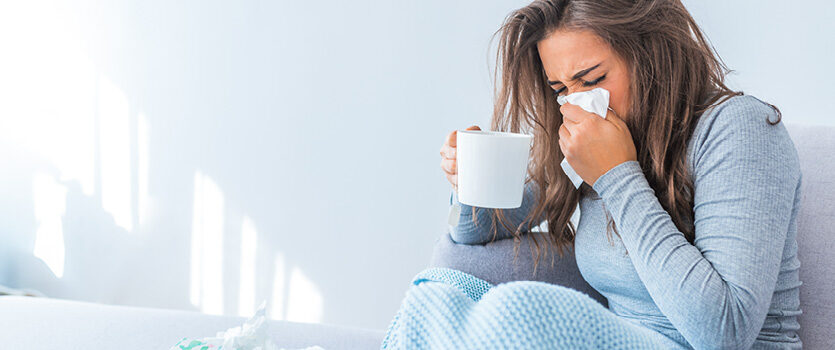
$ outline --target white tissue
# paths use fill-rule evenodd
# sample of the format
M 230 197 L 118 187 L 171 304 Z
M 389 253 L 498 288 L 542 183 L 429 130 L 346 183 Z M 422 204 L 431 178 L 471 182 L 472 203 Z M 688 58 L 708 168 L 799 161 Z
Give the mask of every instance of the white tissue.
M 594 113 L 605 119 L 607 113 L 609 102 L 609 94 L 608 90 L 601 88 L 596 88 L 591 90 L 569 94 L 566 96 L 559 95 L 557 99 L 559 104 L 563 105 L 567 102 L 579 106 L 589 112 Z
M 215 337 L 209 337 L 201 339 L 191 339 L 185 338 L 169 350 L 194 349 L 215 348 L 222 350 L 288 350 L 283 348 L 279 349 L 269 336 L 265 314 L 266 303 L 262 303 L 254 315 L 250 318 L 241 326 L 234 327 L 222 332 L 218 332 Z M 325 350 L 318 346 L 312 346 L 300 350 Z
M 589 112 L 596 114 L 605 119 L 608 108 L 610 95 L 608 91 L 602 88 L 597 88 L 587 91 L 573 93 L 566 96 L 558 96 L 557 100 L 560 105 L 563 105 L 567 102 L 578 106 Z M 561 166 L 564 171 L 576 188 L 579 188 L 583 180 L 569 164 L 566 159 L 562 159 Z

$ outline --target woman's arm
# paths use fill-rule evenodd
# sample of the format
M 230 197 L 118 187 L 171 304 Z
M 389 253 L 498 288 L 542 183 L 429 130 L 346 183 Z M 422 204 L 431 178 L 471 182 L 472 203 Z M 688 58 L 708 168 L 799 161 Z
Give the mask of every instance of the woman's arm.
M 689 244 L 662 207 L 636 161 L 627 161 L 611 169 L 597 180 L 593 186 L 612 215 L 635 269 L 658 307 L 694 348 L 747 348 L 751 346 L 764 322 L 776 283 L 787 233 L 795 207 L 795 201 L 801 178 L 796 150 L 783 124 L 769 125 L 765 119 L 774 120 L 776 115 L 771 108 L 755 99 L 747 96 L 732 99 L 722 104 L 702 122 L 708 123 L 695 145 L 694 171 L 695 183 L 694 203 L 695 221 L 695 245 Z
M 458 202 L 456 192 L 452 191 L 450 202 L 451 205 L 460 205 L 460 215 L 457 225 L 451 227 L 450 236 L 454 242 L 473 245 L 486 243 L 492 240 L 493 226 L 492 209 L 476 207 L 475 222 L 473 219 L 473 207 L 469 205 Z M 503 209 L 505 221 L 511 227 L 517 227 L 525 219 L 529 212 L 535 206 L 538 196 L 538 188 L 532 180 L 525 184 L 522 204 L 519 208 L 507 209 Z M 496 240 L 512 237 L 512 233 L 506 229 L 496 218 L 495 223 L 497 230 L 497 235 Z M 540 218 L 533 221 L 532 227 L 538 227 L 544 219 Z M 527 224 L 523 227 L 522 232 L 527 232 Z

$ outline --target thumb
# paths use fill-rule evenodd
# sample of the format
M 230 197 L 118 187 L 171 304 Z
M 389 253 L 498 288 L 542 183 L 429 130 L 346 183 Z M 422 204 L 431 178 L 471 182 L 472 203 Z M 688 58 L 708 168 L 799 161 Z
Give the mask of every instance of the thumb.
M 612 109 L 610 107 L 607 112 L 607 114 L 606 119 L 616 124 L 618 124 L 625 127 L 626 125 L 625 121 Z
M 469 127 L 464 130 L 476 130 L 480 131 L 481 129 L 477 125 L 473 125 Z

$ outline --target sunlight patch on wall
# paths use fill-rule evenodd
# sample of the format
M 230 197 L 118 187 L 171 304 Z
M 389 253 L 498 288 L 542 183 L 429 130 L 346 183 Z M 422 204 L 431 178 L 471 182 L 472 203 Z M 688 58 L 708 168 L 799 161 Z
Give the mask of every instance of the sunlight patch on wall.
M 294 267 L 290 276 L 286 320 L 290 321 L 316 323 L 321 322 L 323 310 L 323 300 L 322 295 L 318 288 L 298 267 Z
M 221 315 L 224 311 L 223 298 L 223 238 L 224 196 L 219 187 L 211 178 L 197 171 L 194 177 L 194 193 L 191 250 L 190 302 L 204 313 Z
M 99 152 L 101 168 L 101 189 L 102 207 L 113 216 L 115 223 L 129 231 L 132 230 L 131 168 L 130 145 L 129 104 L 124 92 L 105 77 L 100 77 L 98 84 L 99 131 Z
M 248 317 L 252 316 L 255 311 L 255 276 L 256 260 L 257 232 L 254 224 L 250 217 L 244 216 L 241 232 L 241 252 L 238 315 Z
M 285 319 L 285 310 L 284 306 L 285 302 L 285 267 L 283 255 L 277 251 L 274 261 L 274 271 L 272 293 L 270 301 L 271 306 L 269 310 L 268 316 L 273 319 L 281 320 Z
M 65 250 L 62 217 L 65 211 L 67 190 L 65 186 L 59 183 L 51 176 L 39 173 L 33 177 L 33 192 L 35 217 L 38 224 L 36 232 L 33 255 L 43 261 L 57 278 L 62 278 L 64 273 L 65 255 Z
M 147 118 L 144 113 L 139 113 L 137 117 L 137 197 L 138 222 L 140 227 L 147 222 L 149 212 L 152 206 L 148 183 L 149 173 L 149 128 Z

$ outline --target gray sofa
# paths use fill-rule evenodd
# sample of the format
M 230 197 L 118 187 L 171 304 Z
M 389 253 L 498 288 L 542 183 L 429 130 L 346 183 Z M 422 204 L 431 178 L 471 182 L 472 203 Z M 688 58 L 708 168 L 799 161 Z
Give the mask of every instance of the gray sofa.
M 825 127 L 812 125 L 786 124 L 800 156 L 802 176 L 802 201 L 798 219 L 798 254 L 801 261 L 800 276 L 802 284 L 800 291 L 802 314 L 800 318 L 800 336 L 806 349 L 835 349 L 835 263 L 835 174 L 835 127 Z M 546 264 L 541 262 L 535 277 L 532 272 L 532 255 L 529 246 L 531 240 L 529 236 L 523 236 L 516 264 L 512 263 L 514 242 L 510 239 L 474 246 L 455 244 L 445 232 L 437 240 L 430 265 L 459 269 L 494 283 L 518 280 L 537 280 L 567 286 L 584 292 L 605 305 L 605 299 L 590 287 L 580 275 L 571 252 L 562 259 L 557 259 L 552 268 L 549 258 Z

